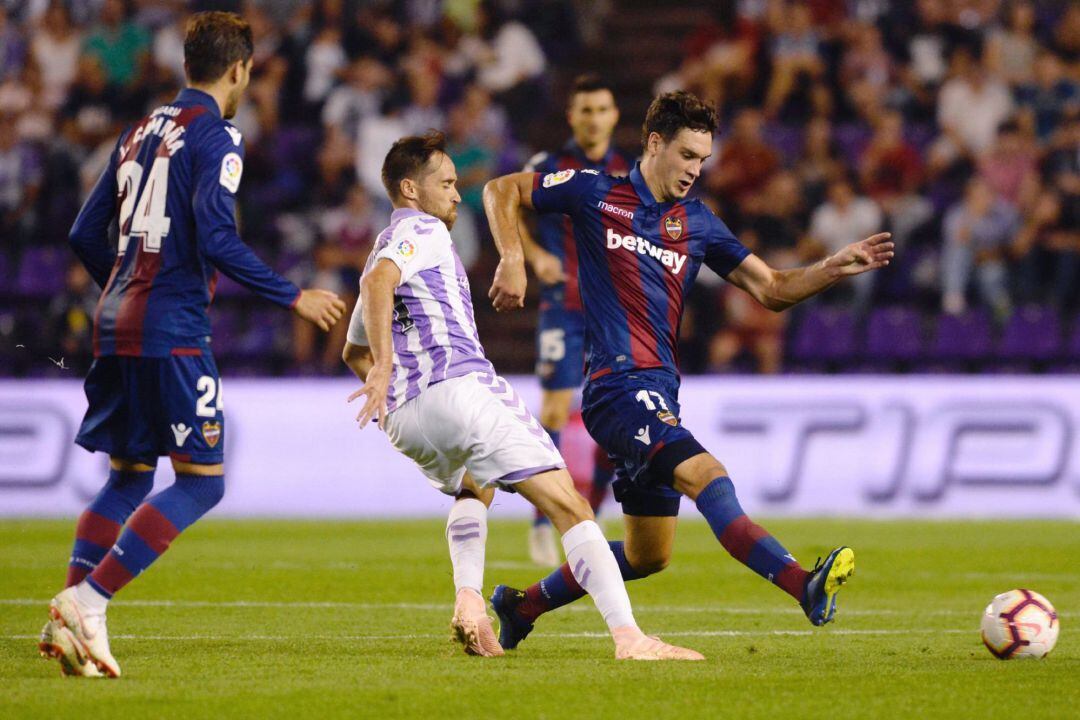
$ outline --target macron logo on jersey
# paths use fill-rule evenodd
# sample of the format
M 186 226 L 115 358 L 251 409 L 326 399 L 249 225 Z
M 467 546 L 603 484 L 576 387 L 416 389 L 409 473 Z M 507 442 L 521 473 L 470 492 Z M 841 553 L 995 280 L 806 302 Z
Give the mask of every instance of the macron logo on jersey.
M 643 255 L 648 255 L 658 260 L 674 274 L 678 274 L 684 266 L 686 259 L 686 255 L 656 246 L 640 236 L 629 235 L 623 236 L 608 227 L 607 232 L 607 248 L 612 251 L 621 248 Z

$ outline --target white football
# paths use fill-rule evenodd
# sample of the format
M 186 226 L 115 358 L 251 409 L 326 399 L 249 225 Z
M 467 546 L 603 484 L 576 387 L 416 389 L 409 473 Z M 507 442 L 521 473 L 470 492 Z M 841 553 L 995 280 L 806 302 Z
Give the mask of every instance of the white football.
M 999 659 L 1007 659 L 1024 657 L 1039 658 L 1044 657 L 1054 648 L 1060 628 L 1057 614 L 1051 603 L 1039 593 L 1025 589 L 1015 589 L 996 596 L 986 608 L 981 621 L 982 640 L 990 652 Z

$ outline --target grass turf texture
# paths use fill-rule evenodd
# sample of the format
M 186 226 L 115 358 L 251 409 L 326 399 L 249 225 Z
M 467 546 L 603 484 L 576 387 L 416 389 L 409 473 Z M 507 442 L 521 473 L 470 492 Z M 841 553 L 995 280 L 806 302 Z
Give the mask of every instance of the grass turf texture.
M 36 635 L 46 618 L 46 601 L 62 582 L 73 522 L 0 520 L 0 718 L 43 717 L 374 717 L 651 718 L 890 718 L 907 717 L 1036 718 L 1075 717 L 1080 701 L 1080 533 L 1074 523 L 1031 522 L 985 523 L 826 521 L 774 521 L 765 524 L 807 565 L 838 541 L 856 548 L 857 573 L 841 595 L 837 621 L 826 628 L 813 629 L 790 599 L 726 555 L 700 520 L 683 522 L 672 564 L 664 573 L 629 585 L 642 628 L 705 653 L 705 663 L 616 663 L 600 617 L 588 599 L 544 617 L 522 647 L 497 660 L 468 657 L 448 641 L 452 585 L 441 521 L 377 522 L 210 521 L 192 527 L 159 563 L 125 590 L 109 611 L 112 647 L 126 675 L 116 682 L 62 679 L 56 663 L 36 655 Z M 978 632 L 980 613 L 994 594 L 1019 586 L 1035 588 L 1055 603 L 1064 625 L 1056 650 L 1043 661 L 997 661 L 982 647 Z M 522 587 L 541 574 L 526 563 L 524 523 L 493 522 L 489 533 L 487 587 L 502 581 Z M 619 536 L 618 522 L 608 521 L 608 536 Z

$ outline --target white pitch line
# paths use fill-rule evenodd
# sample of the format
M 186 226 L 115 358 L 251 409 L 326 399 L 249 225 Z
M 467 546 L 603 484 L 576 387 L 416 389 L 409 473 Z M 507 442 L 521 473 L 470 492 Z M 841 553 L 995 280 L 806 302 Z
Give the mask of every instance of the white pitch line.
M 128 634 L 112 635 L 112 640 L 197 642 L 202 641 L 233 642 L 254 642 L 259 641 L 276 642 L 333 641 L 366 642 L 373 641 L 394 641 L 428 639 L 447 639 L 449 634 L 426 634 L 372 635 L 251 635 L 229 636 L 207 635 L 134 635 Z M 926 628 L 910 630 L 880 629 L 839 629 L 820 631 L 806 630 L 732 631 L 720 630 L 658 632 L 659 637 L 768 637 L 826 635 L 869 636 L 927 634 L 976 634 L 977 630 L 965 629 L 933 629 Z M 558 639 L 586 639 L 611 637 L 608 633 L 599 632 L 537 633 L 531 636 Z M 6 640 L 37 640 L 40 636 L 27 634 L 0 636 Z
M 134 607 L 219 608 L 341 609 L 370 610 L 406 610 L 447 612 L 453 609 L 450 603 L 377 603 L 318 601 L 208 601 L 186 600 L 117 600 L 114 605 Z M 786 607 L 771 608 L 753 607 L 644 605 L 634 605 L 634 611 L 678 614 L 764 615 L 786 614 L 799 615 L 802 611 Z M 874 617 L 911 616 L 913 612 L 893 609 L 869 609 L 853 608 L 841 610 L 844 615 Z M 25 598 L 0 598 L 0 606 L 46 606 L 50 600 Z M 973 615 L 969 610 L 936 609 L 918 612 L 922 616 L 947 617 L 962 617 Z M 570 605 L 562 611 L 595 612 L 595 608 L 588 604 Z M 1059 617 L 1079 617 L 1080 613 L 1058 611 Z

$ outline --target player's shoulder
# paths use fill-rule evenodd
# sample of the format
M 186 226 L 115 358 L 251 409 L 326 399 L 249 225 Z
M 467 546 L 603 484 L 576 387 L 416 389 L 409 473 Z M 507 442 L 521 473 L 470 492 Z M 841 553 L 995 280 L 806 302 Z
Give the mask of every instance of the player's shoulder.
M 452 241 L 449 230 L 443 221 L 429 213 L 419 212 L 403 219 L 396 224 L 392 233 L 392 243 L 405 239 L 428 243 L 433 242 L 448 244 Z
M 218 154 L 225 154 L 231 152 L 244 154 L 244 142 L 242 132 L 229 121 L 210 112 L 204 112 L 193 121 L 189 130 L 197 141 L 201 148 Z
M 605 172 L 594 169 L 566 168 L 568 169 L 554 170 L 546 173 L 542 173 L 538 180 L 538 186 L 547 189 L 568 183 L 579 188 L 584 188 L 600 184 L 609 184 L 620 179 Z

